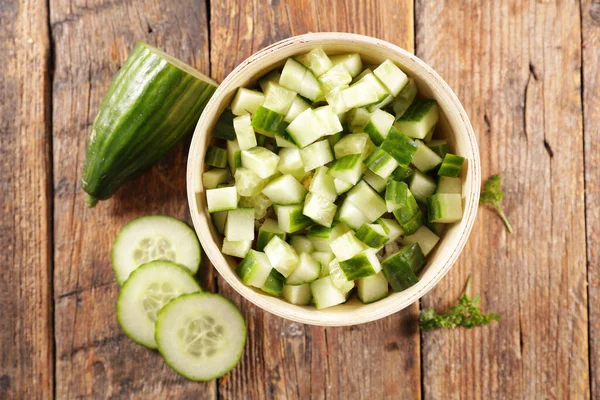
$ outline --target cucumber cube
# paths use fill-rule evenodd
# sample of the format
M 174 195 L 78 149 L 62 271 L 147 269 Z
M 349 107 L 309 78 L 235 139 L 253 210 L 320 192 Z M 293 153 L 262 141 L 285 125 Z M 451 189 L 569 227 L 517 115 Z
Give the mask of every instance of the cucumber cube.
M 395 292 L 400 292 L 414 285 L 419 281 L 416 273 L 421 270 L 425 263 L 425 258 L 418 244 L 411 244 L 403 247 L 396 253 L 388 257 L 381 262 L 383 272 L 390 285 Z
M 348 72 L 353 78 L 359 75 L 363 68 L 361 57 L 358 53 L 353 53 L 349 54 L 344 54 L 331 56 L 330 59 L 334 65 L 343 65 Z
M 367 85 L 367 90 L 376 94 L 377 99 L 374 103 L 380 102 L 381 101 L 388 97 L 390 93 L 386 87 L 382 83 L 372 72 L 368 72 L 358 81 L 357 85 L 362 83 Z
M 358 230 L 363 224 L 372 222 L 365 216 L 362 211 L 357 208 L 353 203 L 345 199 L 340 208 L 337 218 L 340 222 L 342 222 L 348 226 L 353 230 Z
M 310 288 L 313 299 L 314 299 L 316 308 L 320 310 L 326 308 L 334 306 L 346 302 L 346 297 L 345 293 L 332 284 L 334 283 L 328 275 L 315 281 L 310 284 Z
M 312 282 L 319 278 L 320 270 L 320 263 L 310 254 L 305 252 L 299 255 L 299 262 L 297 268 L 288 276 L 286 280 L 286 284 L 291 285 L 298 285 Z
M 265 196 L 261 193 L 255 196 L 247 197 L 241 196 L 238 203 L 240 207 L 248 207 L 254 209 L 254 218 L 257 220 L 263 219 L 266 215 L 268 209 L 272 204 L 271 200 Z
M 216 212 L 211 214 L 212 219 L 216 229 L 219 234 L 224 235 L 225 230 L 225 226 L 228 212 L 226 211 L 222 211 L 224 212 Z
M 384 85 L 393 96 L 397 96 L 408 82 L 408 78 L 406 74 L 390 60 L 388 58 L 378 67 L 372 72 Z
M 406 181 L 410 179 L 414 173 L 414 171 L 411 167 L 404 165 L 398 165 L 398 166 L 394 171 L 391 176 L 392 179 L 398 181 Z
M 461 194 L 436 193 L 427 199 L 428 205 L 429 222 L 440 223 L 451 223 L 459 221 L 462 217 L 462 203 Z
M 361 155 L 362 160 L 375 148 L 369 137 L 366 133 L 352 133 L 354 134 L 349 134 L 340 139 L 334 146 L 335 159 L 339 159 L 348 155 L 357 154 Z
M 275 179 L 266 185 L 262 191 L 273 203 L 279 205 L 285 205 L 298 204 L 302 202 L 306 196 L 307 192 L 303 185 L 298 182 L 292 175 L 286 174 Z
M 219 185 L 226 182 L 229 177 L 229 170 L 222 168 L 224 169 L 214 169 L 207 171 L 202 174 L 202 182 L 205 190 L 210 189 L 215 189 Z M 196 188 L 195 191 L 198 192 L 200 188 Z
M 394 100 L 392 108 L 393 108 L 396 119 L 402 117 L 405 112 L 410 106 L 414 100 L 416 96 L 417 92 L 417 88 L 416 83 L 413 78 L 408 78 L 408 82 Z
M 246 150 L 251 148 L 257 146 L 257 141 L 256 136 L 252 127 L 252 122 L 250 116 L 247 114 L 236 117 L 233 120 L 234 128 L 239 145 L 241 150 Z
M 397 161 L 385 151 L 380 148 L 378 148 L 370 154 L 364 161 L 365 164 L 369 169 L 371 171 L 383 179 L 387 179 L 398 167 L 399 165 Z
M 360 301 L 365 304 L 371 303 L 387 297 L 388 293 L 388 283 L 382 271 L 374 275 L 358 279 L 356 283 L 357 291 L 357 295 Z
M 369 220 L 369 222 L 373 222 L 387 212 L 386 203 L 377 192 L 370 187 L 366 182 L 362 181 L 348 192 L 346 199 L 359 209 Z
M 448 145 L 446 140 L 431 140 L 427 145 L 428 147 L 442 158 L 446 157 L 445 156 L 449 151 Z
M 407 236 L 415 232 L 423 223 L 423 215 L 413 195 L 404 182 L 391 181 L 386 190 L 386 198 L 388 203 L 393 204 L 394 209 L 393 214 Z
M 325 52 L 321 47 L 317 47 L 306 54 L 300 56 L 296 59 L 310 69 L 318 78 L 334 66 L 330 59 Z
M 242 166 L 241 151 L 239 144 L 236 140 L 228 140 L 227 143 L 227 155 L 228 163 L 231 173 L 234 174 L 237 168 Z M 235 139 L 235 132 L 234 134 L 234 139 Z
M 261 288 L 261 290 L 268 294 L 275 296 L 280 296 L 282 290 L 285 283 L 285 277 L 275 269 L 272 269 L 264 284 Z
M 321 271 L 327 270 L 326 271 L 326 275 L 319 276 L 321 277 L 330 275 L 329 274 L 329 265 L 334 258 L 335 258 L 334 254 L 330 251 L 326 251 L 317 251 L 312 253 L 313 258 L 318 262 L 320 263 L 321 267 Z M 329 249 L 329 245 L 327 248 Z
M 365 132 L 368 133 L 371 139 L 375 145 L 380 145 L 384 140 L 387 136 L 389 131 L 393 124 L 395 119 L 393 115 L 379 109 L 373 111 L 373 113 L 364 128 Z
M 341 290 L 345 295 L 353 289 L 355 285 L 353 280 L 346 279 L 346 276 L 341 268 L 340 263 L 336 258 L 330 262 L 329 267 L 329 276 L 334 286 Z
M 271 71 L 266 75 L 259 80 L 259 85 L 261 89 L 265 94 L 268 90 L 269 86 L 270 83 L 274 83 L 277 84 L 280 80 L 281 75 L 279 71 L 275 69 Z
M 381 218 L 376 221 L 384 230 L 387 236 L 387 240 L 386 245 L 395 241 L 403 235 L 404 235 L 404 231 L 400 225 L 394 220 L 385 218 Z
M 442 158 L 433 151 L 422 142 L 418 140 L 414 141 L 418 146 L 417 150 L 414 154 L 411 163 L 418 169 L 422 172 L 425 173 L 434 169 L 438 167 L 442 162 Z
M 327 129 L 323 124 L 313 109 L 307 109 L 300 113 L 290 124 L 286 129 L 297 145 L 302 148 L 316 141 L 327 134 Z
M 265 100 L 262 106 L 263 107 L 280 114 L 285 115 L 289 110 L 296 96 L 296 92 L 287 89 L 275 82 L 268 82 L 264 90 L 265 96 Z
M 347 119 L 348 129 L 352 132 L 363 132 L 366 125 L 371 117 L 371 113 L 365 108 L 352 108 L 347 114 Z
M 283 120 L 284 116 L 283 114 L 269 109 L 263 106 L 259 106 L 256 112 L 253 116 L 251 120 L 251 127 L 257 132 L 268 137 L 274 137 L 278 132 L 281 124 Z
M 309 191 L 318 195 L 332 202 L 334 202 L 337 198 L 337 194 L 333 177 L 327 174 L 328 168 L 324 166 L 320 166 L 322 167 L 317 168 L 315 174 L 314 174 L 309 187 Z
M 345 103 L 341 94 L 341 92 L 349 87 L 348 85 L 344 85 L 335 88 L 328 92 L 326 96 L 326 102 L 332 107 L 334 112 L 339 115 L 348 112 L 350 109 Z
M 296 250 L 297 254 L 306 253 L 311 253 L 315 251 L 314 245 L 312 241 L 308 237 L 301 235 L 295 235 L 291 237 L 289 242 L 292 247 Z
M 351 154 L 335 160 L 331 165 L 328 171 L 328 174 L 335 178 L 348 182 L 353 185 L 357 184 L 366 168 L 362 161 L 362 155 L 358 154 Z
M 293 148 L 284 148 L 279 151 L 279 157 L 278 170 L 283 174 L 289 174 L 293 176 L 299 181 L 302 181 L 307 174 L 304 168 L 300 154 L 300 150 L 294 146 Z
M 334 160 L 328 140 L 322 140 L 307 146 L 300 150 L 300 154 L 305 171 L 310 171 L 322 166 Z
M 377 224 L 365 224 L 360 227 L 356 233 L 356 238 L 370 247 L 375 249 L 379 248 L 388 242 L 388 237 L 384 229 L 381 225 Z
M 295 250 L 286 242 L 277 236 L 274 236 L 269 243 L 265 246 L 264 251 L 273 267 L 286 278 L 298 267 L 299 262 L 299 258 Z
M 252 245 L 252 240 L 231 241 L 227 238 L 223 238 L 222 253 L 228 255 L 240 258 L 244 258 L 250 250 Z
M 278 224 L 276 220 L 270 219 L 266 219 L 258 230 L 258 234 L 256 248 L 259 251 L 263 251 L 265 247 L 275 235 L 276 236 L 285 241 L 286 237 L 286 233 L 280 229 Z
M 419 246 L 424 256 L 427 256 L 436 245 L 440 238 L 434 233 L 425 226 L 421 226 L 414 234 L 406 236 L 402 239 L 402 244 L 411 244 L 418 243 Z
M 336 257 L 337 261 L 341 262 L 353 257 L 355 255 L 367 249 L 367 246 L 360 241 L 355 237 L 354 233 L 350 231 L 340 236 L 334 240 L 330 244 L 331 250 Z
M 437 123 L 439 118 L 439 114 L 437 102 L 432 99 L 419 99 L 414 101 L 402 116 L 396 121 L 395 126 L 406 135 L 413 138 L 423 139 Z
M 224 168 L 227 164 L 227 154 L 225 149 L 220 148 L 213 146 L 209 146 L 206 153 L 205 160 L 206 164 L 212 166 L 219 168 Z
M 464 161 L 464 157 L 459 156 L 449 153 L 445 155 L 445 156 L 438 172 L 438 176 L 457 177 L 460 172 L 460 170 Z
M 306 305 L 310 304 L 312 297 L 309 283 L 301 285 L 284 285 L 282 289 L 281 296 L 287 301 L 292 304 L 299 305 Z
M 387 180 L 374 173 L 370 170 L 366 170 L 366 171 L 363 177 L 363 180 L 369 184 L 373 189 L 379 193 L 383 192 L 385 189 L 387 184 Z
M 338 116 L 334 110 L 333 107 L 328 105 L 329 106 L 323 106 L 315 109 L 314 112 L 318 118 L 325 129 L 325 135 L 332 135 L 339 132 L 343 130 L 341 123 Z
M 231 109 L 234 115 L 240 116 L 248 113 L 252 114 L 256 113 L 258 108 L 263 105 L 265 98 L 263 93 L 245 88 L 239 88 L 231 104 Z
M 338 207 L 332 202 L 314 193 L 309 193 L 306 197 L 306 201 L 303 210 L 303 214 L 322 226 L 331 227 L 335 215 Z
M 350 84 L 352 80 L 352 77 L 346 68 L 343 64 L 338 64 L 322 75 L 319 79 L 319 81 L 324 89 L 325 94 L 327 94 L 332 90 L 342 86 Z
M 434 194 L 436 187 L 436 183 L 434 179 L 424 174 L 419 171 L 415 171 L 409 182 L 409 188 L 416 200 L 422 203 L 426 203 L 428 197 Z
M 381 265 L 377 257 L 375 249 L 368 249 L 358 254 L 347 260 L 340 261 L 339 264 L 347 280 L 353 280 L 377 274 L 381 271 Z
M 235 187 L 225 187 L 221 188 L 210 189 L 206 190 L 207 204 L 208 209 L 209 213 L 232 210 L 236 209 L 238 204 L 238 197 Z
M 229 211 L 225 227 L 225 237 L 231 241 L 250 240 L 254 240 L 254 210 L 251 208 L 239 208 L 234 210 Z
M 253 250 L 250 250 L 240 264 L 236 267 L 236 272 L 244 284 L 260 288 L 262 288 L 266 281 L 272 269 L 272 267 L 265 253 Z
M 251 170 L 263 179 L 267 178 L 275 174 L 278 170 L 279 156 L 278 156 L 264 147 L 255 147 L 248 150 L 243 150 L 241 156 L 242 162 L 242 166 Z
M 380 101 L 377 91 L 372 88 L 369 83 L 361 81 L 352 85 L 348 88 L 341 91 L 340 95 L 344 103 L 347 107 L 352 108 L 357 108 L 369 105 Z
M 253 196 L 259 194 L 267 183 L 267 181 L 261 178 L 254 172 L 246 168 L 241 167 L 236 169 L 235 176 L 235 186 L 238 194 L 242 196 Z
M 279 82 L 280 85 L 296 92 L 312 101 L 314 101 L 320 97 L 323 93 L 321 86 L 319 82 L 311 71 L 308 70 L 305 66 L 293 59 L 289 58 L 283 68 Z
M 438 181 L 436 189 L 436 193 L 451 193 L 462 194 L 462 180 L 457 177 L 453 177 L 439 176 Z
M 401 165 L 408 165 L 412 160 L 412 158 L 418 147 L 416 143 L 401 132 L 397 128 L 393 126 L 390 130 L 386 139 L 381 144 L 380 148 L 390 155 Z
M 305 228 L 313 224 L 312 220 L 304 215 L 303 212 L 304 204 L 296 204 L 298 205 L 274 206 L 275 211 L 280 229 L 287 233 L 292 233 Z
M 310 108 L 310 105 L 304 100 L 300 96 L 296 96 L 293 101 L 291 106 L 284 118 L 284 122 L 290 123 L 301 113 L 306 110 Z
M 276 146 L 280 148 L 297 148 L 297 147 L 294 142 L 293 144 L 291 141 L 285 139 L 281 136 L 279 135 L 275 135 Z
M 354 186 L 351 182 L 349 182 L 336 178 L 334 178 L 334 184 L 336 189 L 336 193 L 339 195 L 345 193 L 349 190 Z M 360 179 L 360 176 L 357 178 Z

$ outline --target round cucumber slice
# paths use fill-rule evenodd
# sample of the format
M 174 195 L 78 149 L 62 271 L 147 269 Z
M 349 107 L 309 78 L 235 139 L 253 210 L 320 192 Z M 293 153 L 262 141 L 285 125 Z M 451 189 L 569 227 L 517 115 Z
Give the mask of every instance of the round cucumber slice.
M 132 272 L 141 265 L 156 260 L 163 260 L 172 261 L 185 267 L 193 274 L 197 272 L 201 261 L 201 249 L 195 233 L 187 224 L 172 217 L 158 215 L 156 216 L 147 216 L 135 219 L 124 226 L 116 237 L 112 250 L 112 262 L 117 281 L 122 286 Z
M 134 271 L 122 287 L 117 300 L 117 319 L 124 332 L 136 342 L 150 348 L 156 348 L 155 333 L 155 323 L 161 309 L 173 299 L 183 294 L 193 293 L 201 290 L 200 286 L 185 268 L 169 261 L 154 261 L 143 265 Z
M 242 315 L 238 309 L 232 302 L 220 295 L 208 293 L 194 293 L 176 298 L 160 311 L 156 325 L 156 341 L 160 352 L 169 366 L 182 375 L 191 380 L 198 381 L 206 381 L 218 378 L 224 375 L 236 366 L 242 355 L 246 340 L 246 326 Z

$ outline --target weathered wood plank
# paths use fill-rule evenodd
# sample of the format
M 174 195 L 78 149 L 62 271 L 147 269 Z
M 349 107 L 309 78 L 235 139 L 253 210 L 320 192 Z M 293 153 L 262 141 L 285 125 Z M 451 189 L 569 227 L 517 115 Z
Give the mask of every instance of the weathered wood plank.
M 422 303 L 424 307 L 448 305 L 458 297 L 469 272 L 474 275 L 473 290 L 481 293 L 483 306 L 502 315 L 501 322 L 481 329 L 437 332 L 423 335 L 424 397 L 429 398 L 588 398 L 589 390 L 585 236 L 583 186 L 583 161 L 581 85 L 580 79 L 581 55 L 579 4 L 574 1 L 446 2 L 418 0 L 416 8 L 416 32 L 417 54 L 435 68 L 456 91 L 470 116 L 479 141 L 484 177 L 499 172 L 503 176 L 506 195 L 503 205 L 516 232 L 511 235 L 506 232 L 500 220 L 490 211 L 482 209 L 468 245 L 454 269 Z
M 26 0 L 22 1 L 5 1 L 0 6 L 0 62 L 3 67 L 0 83 L 0 207 L 2 214 L 0 221 L 0 354 L 0 399 L 51 398 L 53 393 L 53 361 L 51 273 L 52 263 L 51 181 L 50 92 L 48 9 L 45 1 Z
M 249 329 L 248 344 L 241 364 L 219 383 L 219 398 L 316 399 L 332 398 L 349 399 L 378 399 L 387 396 L 406 399 L 420 397 L 420 372 L 419 337 L 415 324 L 418 306 L 414 305 L 405 311 L 381 321 L 350 328 L 321 328 L 294 323 L 266 313 L 240 298 L 223 280 L 219 279 L 219 291 L 232 298 L 243 310 Z M 283 38 L 312 31 L 346 31 L 379 37 L 413 51 L 413 1 L 389 2 L 365 1 L 307 1 L 275 2 L 257 1 L 241 2 L 228 0 L 211 3 L 211 63 L 214 78 L 221 80 L 239 63 L 259 49 Z
M 583 66 L 582 71 L 584 132 L 585 154 L 585 188 L 586 210 L 587 244 L 588 285 L 589 303 L 589 330 L 591 378 L 591 391 L 593 399 L 600 397 L 600 325 L 600 124 L 600 70 L 599 66 L 600 56 L 600 3 L 596 0 L 583 0 L 581 5 Z
M 122 334 L 115 319 L 115 303 L 118 290 L 111 267 L 110 252 L 113 239 L 122 225 L 136 216 L 160 213 L 188 219 L 185 183 L 187 144 L 179 146 L 151 170 L 123 187 L 112 200 L 100 203 L 95 209 L 86 209 L 79 181 L 89 129 L 103 95 L 115 73 L 137 41 L 145 40 L 188 62 L 202 71 L 209 73 L 208 33 L 206 8 L 204 2 L 182 1 L 141 0 L 121 2 L 52 0 L 50 5 L 52 33 L 55 45 L 55 72 L 53 90 L 55 256 L 56 392 L 58 398 L 175 398 L 180 397 L 215 398 L 215 383 L 196 384 L 182 378 L 168 368 L 157 353 L 136 345 Z

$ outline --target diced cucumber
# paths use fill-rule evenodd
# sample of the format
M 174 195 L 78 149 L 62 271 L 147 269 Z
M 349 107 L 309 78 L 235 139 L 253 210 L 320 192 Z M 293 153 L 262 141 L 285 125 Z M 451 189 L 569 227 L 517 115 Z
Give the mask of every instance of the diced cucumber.
M 346 199 L 355 205 L 369 220 L 369 222 L 373 222 L 387 212 L 385 201 L 380 197 L 378 193 L 374 190 L 365 182 L 361 181 L 348 192 Z
M 246 207 L 254 209 L 254 218 L 257 220 L 263 219 L 266 215 L 268 209 L 272 204 L 271 200 L 267 197 L 261 193 L 255 196 L 247 197 L 241 197 L 238 203 L 239 207 Z
M 282 148 L 297 148 L 296 144 L 291 142 L 291 141 L 285 139 L 281 136 L 277 135 L 275 135 L 275 139 L 277 147 Z M 302 170 L 304 173 L 303 169 Z
M 284 114 L 269 109 L 263 106 L 259 106 L 255 113 L 252 117 L 251 122 L 251 128 L 257 132 L 268 137 L 274 137 L 278 133 L 280 125 L 283 122 Z
M 421 226 L 414 234 L 406 236 L 402 239 L 402 244 L 411 244 L 418 243 L 419 246 L 424 256 L 426 257 L 436 245 L 440 238 L 434 233 L 425 226 Z
M 412 160 L 412 158 L 417 149 L 417 144 L 393 126 L 390 130 L 387 137 L 381 144 L 380 148 L 390 155 L 401 165 L 408 165 Z
M 332 106 L 327 105 L 314 109 L 314 113 L 318 118 L 325 129 L 325 135 L 329 136 L 342 131 L 343 129 L 341 123 L 337 114 Z
M 266 93 L 269 87 L 269 84 L 272 83 L 278 84 L 279 81 L 281 77 L 281 73 L 276 69 L 274 69 L 267 74 L 259 80 L 259 85 L 264 94 L 265 93 Z
M 453 177 L 439 176 L 438 181 L 436 189 L 436 193 L 451 193 L 462 194 L 462 179 L 457 177 Z
M 335 113 L 339 115 L 348 112 L 350 109 L 345 103 L 341 94 L 341 92 L 349 87 L 348 85 L 342 85 L 344 86 L 339 86 L 333 89 L 328 92 L 325 99 L 328 104 L 332 107 Z M 342 122 L 341 119 L 340 117 L 340 122 Z
M 334 286 L 341 290 L 345 295 L 353 289 L 355 285 L 353 280 L 346 279 L 346 276 L 341 268 L 340 263 L 336 258 L 330 262 L 329 267 L 329 276 Z
M 314 225 L 309 229 L 307 233 L 307 237 L 312 241 L 317 251 L 324 251 L 329 252 L 331 251 L 329 243 L 350 230 L 345 224 L 336 222 L 330 228 L 318 225 Z
M 268 82 L 264 91 L 265 95 L 265 100 L 262 106 L 263 107 L 280 114 L 283 116 L 288 112 L 296 96 L 296 92 L 287 89 L 275 82 Z
M 415 232 L 423 223 L 423 215 L 413 195 L 406 184 L 407 183 L 392 181 L 388 184 L 388 188 L 391 194 L 388 198 L 387 189 L 386 192 L 386 198 L 390 203 L 396 205 L 391 208 L 396 208 L 393 212 L 396 219 L 400 224 L 406 235 L 409 235 Z
M 234 210 L 229 210 L 225 228 L 225 237 L 232 241 L 249 240 L 254 240 L 254 209 L 250 208 L 239 208 Z
M 425 173 L 434 169 L 439 166 L 442 162 L 442 158 L 440 157 L 426 145 L 422 142 L 418 140 L 414 141 L 418 146 L 417 150 L 414 154 L 411 163 L 418 169 L 422 172 Z
M 224 168 L 227 164 L 227 154 L 225 149 L 220 148 L 213 146 L 209 146 L 206 153 L 205 160 L 206 164 L 219 168 Z
M 318 195 L 332 202 L 337 199 L 337 194 L 333 177 L 327 174 L 328 168 L 324 166 L 320 166 L 322 167 L 317 168 L 315 174 L 314 174 L 309 187 L 309 191 Z
M 396 253 L 388 257 L 381 262 L 382 268 L 385 276 L 390 285 L 395 292 L 400 292 L 412 286 L 418 282 L 418 278 L 416 274 L 420 271 L 425 264 L 425 258 L 418 244 L 413 244 L 404 246 Z
M 267 180 L 260 178 L 256 173 L 251 170 L 246 168 L 241 167 L 236 169 L 235 176 L 235 185 L 237 192 L 240 196 L 245 196 L 247 197 L 256 195 L 260 193 L 266 184 Z
M 395 126 L 406 135 L 413 138 L 423 139 L 436 124 L 438 122 L 439 116 L 438 106 L 436 101 L 432 99 L 416 99 L 400 118 L 396 120 Z
M 312 220 L 304 215 L 303 212 L 304 204 L 296 204 L 298 205 L 278 206 L 274 206 L 275 211 L 280 229 L 288 233 L 292 233 L 305 228 L 313 224 Z
M 343 64 L 338 64 L 333 67 L 319 78 L 319 82 L 320 82 L 323 88 L 326 95 L 332 90 L 342 86 L 350 84 L 352 80 L 352 77 Z
M 408 186 L 403 182 L 402 182 L 392 180 L 387 183 L 385 194 L 386 207 L 388 212 L 392 212 L 401 207 L 406 200 L 407 195 L 406 191 Z
M 279 177 L 273 180 L 266 185 L 262 191 L 274 204 L 281 205 L 300 204 L 306 196 L 307 190 L 291 175 L 287 174 Z
M 404 72 L 391 61 L 392 60 L 386 59 L 380 66 L 373 70 L 374 75 L 381 81 L 388 90 L 394 97 L 398 95 L 408 82 L 408 78 Z
M 246 328 L 243 317 L 235 305 L 229 300 L 218 294 L 204 293 L 197 293 L 181 296 L 171 302 L 161 310 L 156 323 L 156 339 L 159 351 L 168 365 L 180 374 L 193 381 L 209 381 L 225 375 L 237 365 L 242 356 L 246 340 Z
M 290 123 L 301 113 L 306 110 L 310 108 L 310 105 L 304 100 L 300 96 L 296 96 L 287 114 L 285 115 L 284 120 L 285 122 Z
M 212 134 L 214 138 L 229 140 L 235 140 L 235 134 L 232 121 L 235 116 L 230 109 L 224 109 L 216 123 Z
M 407 181 L 411 178 L 414 173 L 414 171 L 410 166 L 402 165 L 398 165 L 398 166 L 394 171 L 391 176 L 391 179 L 398 181 Z
M 449 151 L 448 145 L 446 140 L 430 140 L 432 141 L 428 142 L 427 146 L 439 156 L 442 158 L 446 157 L 445 156 Z
M 350 108 L 357 108 L 369 105 L 380 101 L 377 91 L 374 91 L 372 87 L 366 82 L 358 82 L 343 90 L 340 93 L 341 98 L 346 106 Z
M 236 133 L 237 140 L 241 150 L 246 150 L 256 146 L 257 142 L 256 136 L 252 127 L 252 122 L 250 116 L 247 114 L 236 117 L 233 119 L 234 129 Z
M 353 185 L 357 184 L 366 168 L 362 161 L 362 155 L 358 154 L 354 154 L 350 155 L 347 155 L 334 161 L 331 165 L 327 173 L 335 178 L 340 179 Z
M 336 287 L 333 283 L 332 279 L 328 276 L 326 276 L 315 281 L 310 284 L 310 288 L 313 299 L 314 299 L 316 308 L 320 310 L 326 308 L 334 306 L 345 302 L 346 298 L 345 293 Z
M 262 106 L 265 100 L 265 97 L 263 93 L 245 88 L 239 88 L 231 104 L 231 108 L 234 115 L 240 116 L 248 113 L 252 114 L 256 113 L 257 109 Z
M 426 135 L 423 139 L 423 141 L 427 143 L 431 141 L 435 132 L 435 125 Z
M 322 166 L 334 160 L 328 140 L 321 140 L 305 147 L 300 150 L 300 154 L 305 171 L 310 171 Z
M 427 199 L 428 204 L 429 220 L 430 222 L 443 223 L 451 223 L 459 221 L 462 217 L 462 200 L 460 194 L 437 193 Z
M 339 262 L 344 261 L 354 256 L 362 251 L 367 249 L 367 246 L 357 239 L 354 233 L 350 231 L 345 233 L 334 240 L 330 242 L 331 251 L 333 252 Z
M 171 300 L 183 294 L 192 293 L 201 291 L 200 287 L 188 270 L 179 265 L 169 261 L 153 261 L 142 265 L 134 271 L 131 274 L 120 290 L 117 302 L 117 320 L 125 334 L 138 343 L 153 349 L 158 348 L 155 339 L 155 322 L 160 311 Z
M 436 183 L 434 179 L 424 174 L 419 171 L 414 171 L 413 175 L 409 181 L 409 187 L 415 199 L 420 202 L 426 203 L 428 197 L 434 194 L 436 187 Z
M 228 255 L 240 258 L 244 258 L 252 246 L 252 240 L 231 241 L 225 237 L 223 240 L 222 253 Z
M 464 157 L 458 156 L 450 153 L 446 154 L 440 167 L 438 173 L 439 176 L 457 177 L 460 172 L 460 170 L 464 161 Z
M 287 285 L 298 285 L 312 282 L 319 278 L 320 270 L 320 263 L 314 259 L 312 255 L 308 253 L 301 253 L 299 256 L 299 262 L 297 268 L 287 277 L 286 282 Z
M 301 285 L 284 285 L 282 290 L 281 295 L 285 300 L 292 304 L 299 305 L 306 305 L 310 304 L 312 297 L 309 283 Z
M 387 237 L 386 245 L 395 241 L 403 235 L 404 235 L 404 231 L 400 225 L 394 220 L 385 218 L 379 218 L 376 222 L 383 227 Z
M 214 169 L 207 171 L 202 174 L 202 179 L 203 185 L 205 190 L 210 189 L 214 189 L 220 184 L 224 183 L 228 180 L 229 176 L 229 171 L 224 168 L 222 169 Z
M 387 180 L 374 173 L 370 170 L 366 170 L 363 179 L 366 182 L 375 190 L 380 193 L 385 190 L 387 184 Z
M 345 193 L 353 187 L 353 185 L 351 182 L 347 182 L 343 180 L 336 178 L 334 178 L 334 184 L 336 189 L 336 193 L 339 195 Z M 361 177 L 357 178 L 360 179 L 360 178 Z
M 228 163 L 231 173 L 234 174 L 237 168 L 242 166 L 241 150 L 239 144 L 236 140 L 228 140 L 227 143 L 227 155 Z M 234 139 L 235 139 L 235 131 L 234 133 Z
M 244 284 L 258 288 L 262 288 L 264 285 L 270 273 L 273 268 L 266 254 L 262 252 L 251 249 L 236 269 L 236 273 Z
M 372 248 L 379 248 L 388 242 L 388 237 L 384 229 L 381 225 L 377 224 L 365 224 L 360 227 L 356 233 L 356 238 L 368 246 Z
M 367 85 L 367 90 L 376 94 L 377 100 L 375 103 L 383 100 L 389 96 L 390 92 L 382 83 L 372 72 L 367 72 L 357 83 L 357 85 L 362 83 Z
M 309 193 L 306 197 L 306 201 L 303 210 L 303 214 L 322 226 L 330 227 L 337 210 L 337 206 L 332 202 L 315 193 Z
M 310 71 L 303 65 L 297 61 L 289 57 L 283 68 L 279 82 L 280 85 L 299 94 L 304 97 L 314 101 L 321 96 L 322 96 L 323 92 L 319 82 L 311 71 Z
M 211 213 L 223 211 L 233 210 L 237 208 L 238 204 L 238 195 L 235 187 L 226 187 L 206 190 L 207 202 L 208 211 Z
M 382 271 L 374 275 L 358 279 L 356 283 L 357 291 L 357 295 L 360 301 L 365 304 L 371 303 L 387 297 L 388 293 L 388 283 Z
M 222 211 L 224 212 L 220 212 L 212 213 L 211 215 L 213 222 L 218 233 L 219 233 L 224 236 L 227 215 L 227 211 Z
M 359 75 L 362 70 L 363 66 L 361 58 L 358 53 L 352 53 L 350 54 L 344 54 L 331 56 L 330 59 L 333 65 L 343 65 L 348 72 L 353 78 Z
M 296 250 L 297 254 L 306 253 L 311 253 L 315 251 L 314 245 L 312 241 L 308 237 L 301 235 L 295 235 L 290 238 L 290 245 Z
M 387 136 L 389 131 L 392 126 L 394 122 L 394 116 L 384 111 L 377 109 L 373 113 L 364 128 L 365 132 L 368 133 L 371 139 L 375 145 L 380 145 Z
M 348 129 L 352 132 L 363 132 L 366 125 L 371 117 L 371 113 L 365 108 L 353 108 L 348 112 L 347 117 Z
M 312 253 L 313 258 L 318 262 L 321 264 L 321 272 L 327 271 L 325 272 L 328 272 L 324 275 L 321 274 L 320 277 L 326 276 L 329 275 L 329 263 L 335 258 L 334 254 L 330 251 L 329 245 L 327 245 L 327 251 L 317 251 Z
M 354 230 L 358 230 L 363 224 L 372 222 L 365 216 L 361 210 L 356 207 L 353 203 L 345 199 L 340 208 L 339 213 L 337 217 L 338 220 L 344 223 Z
M 270 219 L 266 219 L 261 226 L 258 231 L 256 247 L 257 251 L 264 251 L 264 248 L 270 241 L 274 236 L 278 236 L 285 241 L 286 237 L 286 233 L 280 229 L 278 224 L 276 220 Z
M 268 294 L 275 296 L 280 296 L 285 282 L 285 277 L 274 268 L 270 272 L 265 283 L 261 288 L 262 291 Z
M 308 53 L 297 57 L 297 60 L 303 64 L 309 69 L 318 77 L 319 77 L 333 67 L 333 63 L 321 47 L 316 47 Z
M 263 179 L 267 178 L 275 174 L 278 170 L 279 156 L 263 147 L 255 147 L 248 150 L 242 150 L 242 166 L 255 172 L 260 177 Z
M 268 258 L 272 266 L 286 278 L 298 267 L 299 262 L 299 258 L 294 248 L 277 236 L 274 236 L 269 243 L 265 246 L 264 251 Z
M 353 280 L 377 274 L 381 271 L 381 266 L 376 254 L 376 250 L 372 249 L 368 249 L 350 258 L 350 259 L 338 262 L 347 280 Z
M 396 97 L 393 103 L 393 108 L 396 118 L 400 118 L 410 106 L 414 100 L 417 94 L 417 88 L 416 83 L 413 78 L 408 78 L 408 81 L 404 87 Z
M 353 133 L 345 136 L 334 145 L 335 158 L 339 159 L 345 156 L 353 154 L 360 154 L 363 159 L 375 148 L 369 137 L 366 133 Z
M 387 179 L 398 168 L 399 164 L 394 158 L 381 148 L 377 148 L 365 159 L 364 163 L 368 168 L 371 171 L 383 179 Z
M 300 113 L 290 124 L 286 129 L 297 145 L 302 148 L 316 141 L 327 134 L 327 131 L 321 120 L 317 115 L 313 109 L 307 109 Z
M 299 181 L 301 181 L 306 177 L 307 173 L 304 169 L 304 165 L 301 158 L 300 154 L 300 150 L 295 147 L 291 148 L 285 148 L 280 150 L 279 154 L 280 160 L 279 158 L 278 170 L 283 174 L 289 174 L 293 176 Z

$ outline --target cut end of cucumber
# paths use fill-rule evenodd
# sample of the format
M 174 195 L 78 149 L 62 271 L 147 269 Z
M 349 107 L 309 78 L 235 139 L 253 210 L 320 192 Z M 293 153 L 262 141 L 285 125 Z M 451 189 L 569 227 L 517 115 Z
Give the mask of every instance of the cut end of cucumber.
M 90 208 L 92 208 L 96 206 L 99 200 L 99 199 L 89 194 L 86 194 L 85 201 L 86 206 Z

